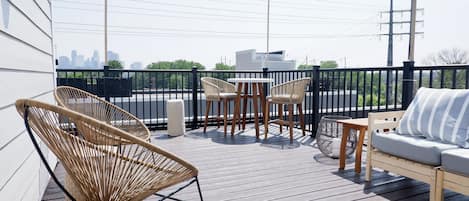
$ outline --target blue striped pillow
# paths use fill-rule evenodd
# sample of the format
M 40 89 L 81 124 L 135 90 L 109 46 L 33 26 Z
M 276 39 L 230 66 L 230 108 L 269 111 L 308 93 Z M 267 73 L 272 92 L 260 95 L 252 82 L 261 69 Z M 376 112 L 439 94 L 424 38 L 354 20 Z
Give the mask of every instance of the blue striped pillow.
M 469 90 L 455 89 L 440 89 L 420 88 L 415 97 L 405 112 L 403 117 L 399 125 L 398 132 L 401 134 L 406 134 L 416 136 L 423 136 L 428 139 L 454 144 L 458 145 L 465 148 L 469 148 Z

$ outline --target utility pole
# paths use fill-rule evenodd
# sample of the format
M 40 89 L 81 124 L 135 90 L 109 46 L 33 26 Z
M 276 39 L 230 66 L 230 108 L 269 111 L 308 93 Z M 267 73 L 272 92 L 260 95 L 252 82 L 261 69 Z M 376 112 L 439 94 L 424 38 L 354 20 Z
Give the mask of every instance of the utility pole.
M 408 61 L 414 61 L 415 39 L 416 19 L 416 10 L 417 12 L 416 6 L 417 2 L 416 0 L 412 0 L 411 3 L 411 14 L 410 31 L 409 42 Z
M 423 34 L 423 32 L 416 32 L 415 27 L 416 23 L 423 23 L 423 20 L 417 20 L 416 18 L 417 11 L 423 11 L 423 9 L 416 9 L 416 0 L 410 0 L 412 1 L 410 10 L 404 9 L 398 10 L 394 10 L 393 6 L 393 0 L 390 0 L 390 6 L 389 11 L 385 11 L 381 12 L 381 16 L 384 13 L 389 15 L 389 22 L 384 22 L 380 23 L 380 29 L 382 25 L 388 25 L 388 34 L 378 34 L 381 36 L 387 36 L 388 38 L 387 66 L 393 66 L 393 37 L 397 35 L 401 36 L 404 35 L 409 35 L 409 39 L 408 60 L 413 60 L 414 51 L 415 35 L 418 34 Z M 385 96 L 388 101 L 387 105 L 393 102 L 392 98 L 391 93 L 393 89 L 394 82 L 395 77 L 393 71 L 390 70 L 386 72 L 386 82 L 389 82 L 391 84 L 388 84 Z M 410 13 L 410 20 L 402 20 L 394 21 L 394 15 L 394 14 L 398 13 L 402 14 L 406 13 Z M 395 24 L 410 24 L 410 30 L 407 30 L 399 32 L 395 32 L 394 27 Z
M 268 0 L 267 3 L 267 30 L 266 51 L 267 49 L 266 54 L 264 60 L 263 68 L 267 67 L 266 64 L 267 59 L 268 61 L 269 51 L 269 45 L 270 29 L 270 0 Z
M 105 0 L 104 5 L 104 51 L 105 49 L 104 56 L 104 65 L 107 66 L 108 64 L 108 56 L 107 51 L 108 53 L 108 18 L 107 20 L 108 14 L 108 0 Z
M 392 66 L 393 64 L 393 23 L 393 0 L 390 0 L 389 20 L 388 43 L 388 49 L 387 62 L 387 66 Z
M 393 66 L 393 36 L 399 35 L 400 36 L 405 35 L 409 35 L 409 46 L 408 59 L 413 61 L 414 49 L 415 39 L 415 35 L 419 34 L 423 34 L 423 32 L 417 32 L 415 28 L 417 23 L 423 23 L 423 20 L 417 20 L 417 11 L 423 11 L 423 9 L 416 8 L 416 0 L 412 0 L 411 6 L 410 10 L 406 9 L 396 10 L 393 9 L 393 0 L 390 0 L 390 7 L 389 11 L 384 11 L 380 14 L 389 14 L 389 22 L 384 22 L 380 23 L 380 28 L 382 24 L 383 25 L 388 25 L 388 33 L 384 34 L 379 34 L 379 35 L 388 37 L 388 43 L 387 66 Z M 394 24 L 410 24 L 410 29 L 408 33 L 407 31 L 401 32 L 394 32 Z M 410 13 L 410 20 L 406 20 L 396 21 L 394 19 L 394 14 L 398 13 Z

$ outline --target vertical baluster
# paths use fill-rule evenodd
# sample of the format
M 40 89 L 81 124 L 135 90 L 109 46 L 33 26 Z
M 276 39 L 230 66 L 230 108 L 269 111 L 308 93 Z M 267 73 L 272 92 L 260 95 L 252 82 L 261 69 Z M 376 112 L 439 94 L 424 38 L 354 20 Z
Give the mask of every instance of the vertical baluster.
M 433 88 L 433 70 L 430 70 L 429 81 L 429 88 Z
M 394 87 L 394 109 L 398 108 L 397 107 L 397 103 L 398 89 L 398 78 L 399 72 L 398 74 L 398 69 L 396 69 L 395 72 Z
M 366 98 L 366 82 L 367 72 L 365 69 L 363 72 L 363 92 L 362 96 L 363 100 L 362 107 L 362 117 L 366 116 L 365 115 Z
M 452 71 L 452 83 L 451 87 L 452 89 L 456 89 L 457 85 L 457 78 L 456 80 L 457 76 L 457 71 L 458 70 L 454 69 Z
M 370 107 L 369 111 L 373 111 L 373 87 L 374 75 L 374 71 L 372 70 L 371 69 L 370 85 Z
M 378 104 L 377 111 L 381 111 L 381 107 L 379 106 L 381 106 L 380 102 L 381 104 L 381 86 L 382 82 L 381 84 L 382 80 L 382 70 L 378 70 L 378 93 L 377 91 L 378 100 L 377 98 Z
M 445 86 L 445 72 L 442 68 L 440 71 L 440 88 L 444 88 Z

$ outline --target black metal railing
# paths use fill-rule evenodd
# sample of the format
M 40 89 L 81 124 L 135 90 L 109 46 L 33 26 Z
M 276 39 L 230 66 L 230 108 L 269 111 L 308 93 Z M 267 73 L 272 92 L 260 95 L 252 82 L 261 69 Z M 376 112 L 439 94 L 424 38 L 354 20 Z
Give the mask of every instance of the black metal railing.
M 264 86 L 265 95 L 269 95 L 269 88 L 280 83 L 304 77 L 312 77 L 311 83 L 305 91 L 306 95 L 303 106 L 307 130 L 314 132 L 321 116 L 326 115 L 344 115 L 354 117 L 366 117 L 369 112 L 398 110 L 405 109 L 412 99 L 414 93 L 419 87 L 440 88 L 469 88 L 469 65 L 433 66 L 414 66 L 414 62 L 404 62 L 402 67 L 343 68 L 329 69 L 320 69 L 318 65 L 308 70 L 270 71 L 266 68 L 261 71 L 221 71 L 199 70 L 195 68 L 188 70 L 111 70 L 107 68 L 101 69 L 57 69 L 57 85 L 69 85 L 89 91 L 100 96 L 121 107 L 140 118 L 152 129 L 166 129 L 166 101 L 173 99 L 184 99 L 186 126 L 193 128 L 201 126 L 204 119 L 205 99 L 200 81 L 201 77 L 214 77 L 225 80 L 232 77 L 265 78 L 272 78 L 274 83 Z M 247 118 L 250 122 L 254 115 L 251 109 L 253 104 L 250 100 L 248 104 Z M 216 115 L 217 106 L 212 103 L 210 116 Z M 229 109 L 229 114 L 233 114 L 234 105 L 230 102 Z M 277 114 L 277 107 L 272 107 L 273 114 Z

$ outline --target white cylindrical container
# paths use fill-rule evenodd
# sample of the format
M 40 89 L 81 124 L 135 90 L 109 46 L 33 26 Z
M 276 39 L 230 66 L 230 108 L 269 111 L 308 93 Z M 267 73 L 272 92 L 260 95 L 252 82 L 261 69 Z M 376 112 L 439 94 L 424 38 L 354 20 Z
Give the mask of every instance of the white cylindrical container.
M 185 132 L 184 110 L 184 101 L 180 99 L 175 99 L 177 100 L 168 100 L 167 103 L 167 118 L 168 123 L 167 124 L 168 134 L 171 136 L 179 136 L 184 134 Z

